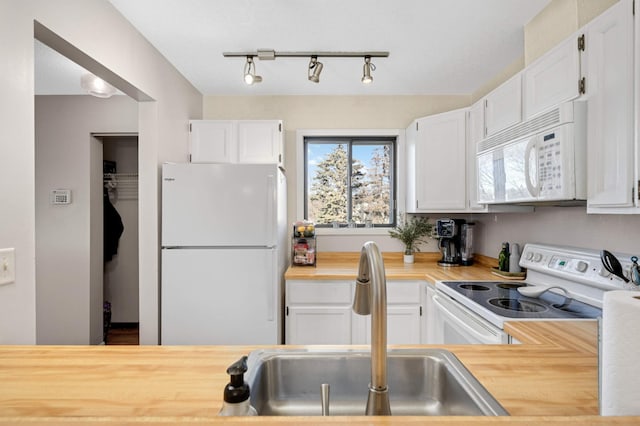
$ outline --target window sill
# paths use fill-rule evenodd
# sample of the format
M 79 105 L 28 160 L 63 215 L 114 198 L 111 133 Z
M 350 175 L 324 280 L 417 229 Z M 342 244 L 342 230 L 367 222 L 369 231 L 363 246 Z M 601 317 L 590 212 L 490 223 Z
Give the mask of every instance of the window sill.
M 316 227 L 316 235 L 344 236 L 357 235 L 357 236 L 370 235 L 388 235 L 388 231 L 393 228 L 347 228 L 347 227 L 335 229 L 336 228 L 320 228 Z

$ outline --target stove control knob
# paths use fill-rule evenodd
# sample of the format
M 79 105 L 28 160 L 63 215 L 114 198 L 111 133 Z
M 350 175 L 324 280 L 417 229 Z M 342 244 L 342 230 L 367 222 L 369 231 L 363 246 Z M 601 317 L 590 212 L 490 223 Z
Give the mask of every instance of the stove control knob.
M 575 267 L 575 268 L 578 272 L 583 273 L 587 270 L 588 266 L 588 263 L 583 261 L 578 261 Z
M 533 261 L 536 262 L 540 262 L 542 259 L 542 254 L 538 253 L 537 252 L 534 256 Z
M 527 261 L 531 261 L 532 260 L 534 256 L 533 252 L 527 252 L 526 257 L 525 257 Z
M 606 268 L 602 267 L 598 272 L 599 275 L 606 278 L 607 277 L 609 277 L 611 275 L 609 271 Z

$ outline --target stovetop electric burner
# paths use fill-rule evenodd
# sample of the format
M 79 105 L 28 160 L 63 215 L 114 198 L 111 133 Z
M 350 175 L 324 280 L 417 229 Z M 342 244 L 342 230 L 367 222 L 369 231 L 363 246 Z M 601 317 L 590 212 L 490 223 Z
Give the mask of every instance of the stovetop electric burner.
M 527 282 L 482 281 L 478 282 L 464 281 L 442 281 L 443 285 L 447 287 L 444 291 L 453 297 L 456 293 L 465 297 L 481 307 L 500 317 L 511 319 L 534 319 L 538 318 L 551 319 L 569 319 L 596 318 L 602 315 L 601 309 L 576 300 L 567 300 L 564 296 L 548 291 L 538 298 L 527 297 L 520 294 L 516 288 L 527 286 Z
M 542 312 L 548 309 L 543 305 L 535 302 L 516 299 L 506 298 L 495 298 L 488 300 L 490 304 L 504 309 L 523 312 Z

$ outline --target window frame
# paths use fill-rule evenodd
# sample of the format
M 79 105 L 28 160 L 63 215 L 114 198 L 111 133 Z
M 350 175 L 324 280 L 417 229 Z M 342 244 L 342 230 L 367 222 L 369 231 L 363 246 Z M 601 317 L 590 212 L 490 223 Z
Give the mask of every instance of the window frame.
M 396 138 L 396 148 L 393 158 L 394 162 L 395 194 L 395 206 L 393 206 L 394 218 L 397 222 L 400 207 L 405 205 L 405 169 L 400 165 L 405 164 L 405 129 L 324 129 L 320 130 L 312 129 L 299 129 L 296 133 L 296 220 L 303 219 L 305 214 L 306 180 L 305 138 L 335 138 L 356 139 L 360 138 L 381 139 Z M 347 234 L 366 235 L 387 235 L 389 228 L 393 225 L 380 225 L 371 228 L 359 227 L 351 228 L 343 227 L 337 228 L 323 226 L 317 228 L 317 235 L 343 235 Z

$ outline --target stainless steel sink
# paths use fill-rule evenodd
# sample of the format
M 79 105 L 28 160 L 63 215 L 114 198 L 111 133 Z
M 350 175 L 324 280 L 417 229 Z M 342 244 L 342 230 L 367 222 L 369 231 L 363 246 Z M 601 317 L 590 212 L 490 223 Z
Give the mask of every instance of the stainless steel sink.
M 337 351 L 280 349 L 254 351 L 249 355 L 247 381 L 251 389 L 251 402 L 260 415 L 277 416 L 308 416 L 321 415 L 321 385 L 327 382 L 330 386 L 329 415 L 364 415 L 370 376 L 370 352 L 353 350 Z M 392 415 L 423 415 L 432 416 L 455 415 L 509 415 L 506 411 L 471 374 L 451 352 L 438 349 L 405 349 L 388 351 L 388 366 L 389 396 Z

